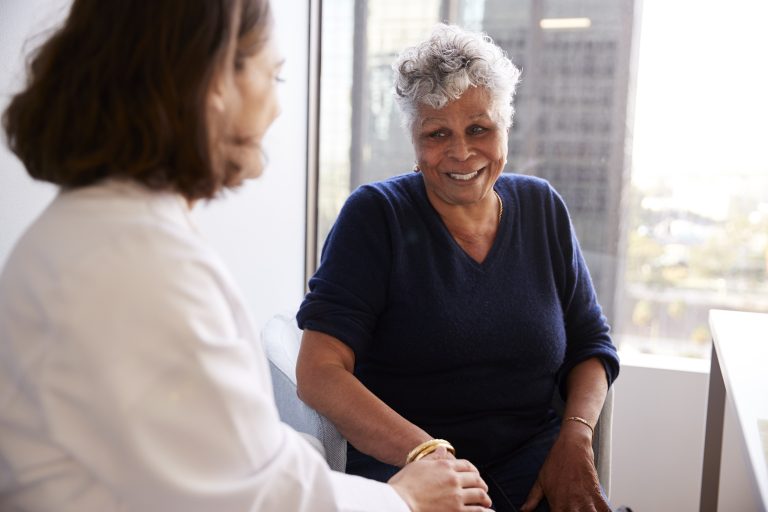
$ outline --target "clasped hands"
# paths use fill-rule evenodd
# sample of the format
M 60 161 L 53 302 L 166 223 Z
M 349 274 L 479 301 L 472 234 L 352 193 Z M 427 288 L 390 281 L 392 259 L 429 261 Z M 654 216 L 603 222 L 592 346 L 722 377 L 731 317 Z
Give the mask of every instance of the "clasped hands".
M 590 434 L 576 425 L 565 425 L 541 469 L 536 481 L 521 509 L 524 512 L 535 510 L 543 498 L 547 498 L 551 512 L 581 511 L 590 512 L 610 512 L 610 508 L 602 493 L 594 464 L 594 457 Z M 438 492 L 424 503 L 412 503 L 406 499 L 413 511 L 441 510 L 485 511 L 490 504 L 486 485 L 473 465 L 466 460 L 459 460 L 443 445 L 418 460 L 407 465 L 403 470 L 389 482 L 397 488 L 399 477 L 407 470 L 428 470 L 421 478 L 433 478 L 430 483 Z
M 469 461 L 455 458 L 445 446 L 440 446 L 419 460 L 409 463 L 388 481 L 406 502 L 413 512 L 442 512 L 451 511 L 474 512 L 488 512 L 491 501 L 487 493 L 488 488 L 475 467 Z

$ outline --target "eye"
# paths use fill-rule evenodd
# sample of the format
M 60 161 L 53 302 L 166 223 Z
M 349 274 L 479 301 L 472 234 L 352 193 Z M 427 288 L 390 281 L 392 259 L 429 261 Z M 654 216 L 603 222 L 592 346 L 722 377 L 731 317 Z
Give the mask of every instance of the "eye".
M 429 132 L 427 133 L 427 137 L 432 139 L 436 139 L 443 138 L 447 135 L 445 131 L 443 130 L 434 130 L 436 131 Z
M 282 73 L 284 67 L 285 59 L 282 59 L 273 66 L 272 73 L 272 78 L 275 83 L 280 84 L 284 83 L 287 81 L 283 78 Z
M 234 60 L 234 67 L 236 71 L 241 71 L 245 68 L 245 64 L 248 56 L 240 52 L 236 52 Z
M 479 135 L 488 131 L 486 128 L 478 125 L 472 125 L 467 130 L 468 134 L 473 135 Z

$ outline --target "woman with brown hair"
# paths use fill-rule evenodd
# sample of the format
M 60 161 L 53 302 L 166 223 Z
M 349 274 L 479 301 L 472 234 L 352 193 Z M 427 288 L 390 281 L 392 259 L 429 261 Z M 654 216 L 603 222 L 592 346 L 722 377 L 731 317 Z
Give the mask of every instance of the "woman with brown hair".
M 385 484 L 331 472 L 320 456 L 297 434 L 279 421 L 272 395 L 266 362 L 236 285 L 216 255 L 195 230 L 188 210 L 199 199 L 208 199 L 263 172 L 261 139 L 279 112 L 276 91 L 282 60 L 273 43 L 270 9 L 267 0 L 149 0 L 135 1 L 75 0 L 66 23 L 32 56 L 27 87 L 12 99 L 3 119 L 10 147 L 25 164 L 31 177 L 60 185 L 60 193 L 17 243 L 0 278 L 0 509 L 45 511 L 176 510 L 192 511 L 287 510 L 482 510 L 490 504 L 483 481 L 468 461 L 426 461 L 408 467 Z

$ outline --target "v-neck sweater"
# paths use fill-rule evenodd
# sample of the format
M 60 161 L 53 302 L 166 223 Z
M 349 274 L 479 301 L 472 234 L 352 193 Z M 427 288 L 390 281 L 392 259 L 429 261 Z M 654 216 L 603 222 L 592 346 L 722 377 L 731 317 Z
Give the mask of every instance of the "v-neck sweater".
M 410 173 L 360 187 L 348 198 L 326 240 L 318 270 L 309 282 L 309 291 L 297 315 L 300 327 L 332 335 L 355 351 L 355 376 L 390 407 L 437 438 L 450 439 L 460 456 L 482 465 L 511 453 L 553 423 L 552 399 L 571 367 L 593 356 L 602 359 L 609 385 L 619 373 L 619 360 L 563 200 L 544 179 L 503 173 L 493 187 L 503 201 L 503 213 L 493 245 L 481 264 L 470 257 L 455 240 L 428 199 L 421 174 Z

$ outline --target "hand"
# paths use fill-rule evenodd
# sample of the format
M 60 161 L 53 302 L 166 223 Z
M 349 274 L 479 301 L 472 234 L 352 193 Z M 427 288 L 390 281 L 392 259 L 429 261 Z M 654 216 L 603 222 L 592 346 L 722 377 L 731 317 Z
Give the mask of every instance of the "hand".
M 610 512 L 610 507 L 603 497 L 594 463 L 594 457 L 589 430 L 576 423 L 566 422 L 542 467 L 534 485 L 521 509 L 522 512 L 533 511 L 545 495 L 546 496 L 551 512 L 574 511 L 597 512 Z
M 443 446 L 439 446 L 436 450 L 419 460 L 439 460 L 443 459 L 450 460 L 456 460 L 456 457 L 449 451 Z
M 454 511 L 471 512 L 486 512 L 492 503 L 487 493 L 488 488 L 473 465 L 465 460 L 451 460 L 452 455 L 443 448 L 440 449 L 446 453 L 437 455 L 438 459 L 425 458 L 407 465 L 388 481 L 414 512 L 450 512 Z

